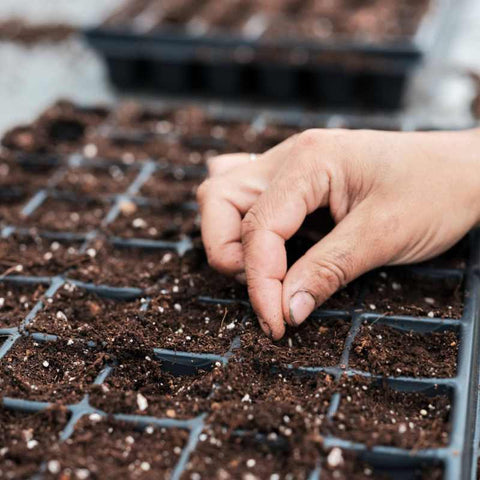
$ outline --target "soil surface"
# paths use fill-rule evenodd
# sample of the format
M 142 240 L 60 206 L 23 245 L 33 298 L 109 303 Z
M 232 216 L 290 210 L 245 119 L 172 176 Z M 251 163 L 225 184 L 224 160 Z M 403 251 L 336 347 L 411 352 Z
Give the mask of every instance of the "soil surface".
M 79 401 L 86 392 L 87 387 L 96 377 L 103 365 L 104 355 L 76 344 L 70 345 L 66 342 L 37 342 L 28 337 L 24 337 L 18 341 L 0 362 L 0 389 L 3 396 L 32 400 L 68 403 Z
M 364 443 L 369 446 L 378 445 L 394 446 L 399 448 L 418 449 L 441 447 L 447 445 L 450 428 L 449 420 L 451 403 L 448 397 L 444 395 L 428 396 L 422 393 L 397 391 L 385 386 L 381 386 L 371 383 L 366 379 L 357 378 L 345 379 L 340 386 L 340 391 L 342 395 L 339 407 L 332 420 L 326 427 L 327 432 L 343 439 Z
M 7 271 L 13 275 L 44 276 L 52 276 L 59 275 L 68 270 L 72 271 L 79 268 L 91 258 L 86 254 L 79 252 L 81 242 L 61 241 L 49 239 L 35 235 L 14 235 L 0 240 L 0 268 L 4 276 Z
M 197 188 L 202 179 L 187 179 L 175 178 L 175 172 L 156 171 L 141 188 L 139 194 L 146 197 L 151 197 L 165 204 L 180 203 L 195 201 L 195 196 Z
M 367 277 L 367 290 L 364 300 L 364 308 L 372 313 L 392 315 L 404 315 L 420 317 L 431 317 L 460 319 L 463 312 L 463 295 L 464 289 L 463 282 L 456 277 L 446 278 L 432 278 L 398 269 L 388 269 Z
M 143 238 L 161 240 L 175 241 L 180 239 L 182 235 L 191 235 L 197 233 L 199 229 L 198 220 L 198 215 L 196 211 L 176 206 L 144 205 L 138 205 L 130 201 L 124 201 L 120 206 L 120 211 L 119 215 L 108 227 L 109 233 L 126 238 Z
M 49 453 L 45 478 L 49 479 L 80 478 L 119 478 L 151 479 L 168 478 L 176 464 L 184 446 L 188 439 L 188 432 L 180 429 L 160 429 L 149 427 L 144 431 L 138 431 L 133 424 L 124 423 L 108 419 L 102 419 L 97 415 L 93 414 L 81 420 L 76 426 L 72 436 Z
M 66 424 L 68 419 L 68 411 L 58 408 L 35 413 L 22 412 L 0 408 L 0 423 L 2 427 L 0 431 L 0 443 L 1 447 L 0 460 L 2 467 L 2 478 L 9 479 L 22 479 L 30 478 L 38 472 L 48 453 L 59 441 L 59 434 Z
M 35 305 L 45 291 L 45 286 L 37 284 L 18 284 L 13 282 L 3 281 L 0 284 L 0 328 L 5 328 L 18 327 L 25 317 Z
M 349 362 L 349 367 L 378 375 L 395 376 L 430 377 L 454 377 L 456 373 L 459 342 L 457 335 L 454 331 L 422 333 L 401 330 L 383 325 L 373 325 L 366 321 L 356 336 L 351 352 Z
M 337 37 L 376 42 L 383 42 L 394 37 L 410 36 L 415 32 L 429 5 L 429 0 L 417 2 L 411 0 L 400 4 L 394 0 L 384 1 L 377 0 L 372 2 L 366 1 L 337 0 L 332 2 L 304 2 L 300 0 L 273 2 L 255 2 L 251 0 L 232 0 L 220 6 L 213 1 L 201 2 L 184 1 L 180 2 L 168 2 L 164 8 L 159 8 L 155 1 L 132 0 L 115 12 L 105 22 L 106 26 L 127 26 L 136 30 L 147 31 L 157 28 L 183 27 L 211 34 L 224 30 L 241 35 L 274 39 L 281 38 L 331 40 Z
M 30 215 L 22 219 L 20 223 L 24 226 L 39 230 L 57 232 L 86 233 L 99 227 L 102 221 L 105 217 L 110 207 L 109 203 L 98 198 L 88 197 L 64 198 L 57 198 L 49 197 Z
M 102 285 L 144 288 L 148 290 L 172 288 L 174 279 L 180 274 L 180 259 L 176 254 L 165 249 L 159 248 L 143 248 L 116 246 L 101 240 L 96 242 L 87 250 L 89 254 L 88 261 L 84 262 L 68 274 L 70 278 Z
M 322 460 L 321 480 L 394 480 L 396 476 L 393 469 L 384 468 L 380 469 L 364 461 L 352 452 L 335 448 L 326 453 L 326 459 Z M 426 464 L 418 467 L 405 468 L 404 474 L 409 478 L 417 480 L 442 480 L 443 476 L 443 468 L 434 464 Z
M 59 101 L 40 115 L 33 123 L 16 127 L 8 131 L 2 139 L 2 145 L 14 151 L 43 154 L 53 152 L 62 155 L 78 151 L 88 138 L 89 130 L 97 126 L 106 119 L 109 112 L 105 107 L 82 107 L 67 101 Z
M 242 336 L 242 354 L 250 358 L 254 358 L 259 361 L 274 364 L 301 366 L 336 366 L 340 364 L 340 358 L 343 351 L 346 338 L 350 328 L 350 321 L 332 318 L 316 319 L 311 318 L 297 328 L 288 328 L 284 337 L 279 341 L 273 342 L 262 333 L 258 321 L 254 319 L 246 325 L 246 332 Z
M 201 480 L 242 479 L 287 479 L 306 480 L 314 469 L 318 453 L 311 448 L 307 453 L 303 444 L 284 442 L 279 446 L 256 440 L 250 436 L 230 436 L 226 439 L 223 433 L 213 428 L 206 428 L 200 435 L 198 446 L 191 456 L 181 479 L 186 480 L 197 479 Z
M 144 318 L 141 314 L 142 299 L 131 301 L 116 300 L 100 296 L 71 284 L 66 284 L 57 291 L 53 297 L 45 302 L 45 306 L 28 325 L 28 331 L 48 333 L 57 335 L 65 339 L 79 339 L 90 340 L 111 346 L 122 346 L 144 348 L 145 335 L 155 338 L 155 330 L 150 331 L 148 322 L 144 322 Z
M 178 351 L 204 353 L 225 354 L 228 350 L 234 338 L 243 331 L 242 321 L 248 315 L 248 309 L 242 306 L 233 304 L 224 305 L 215 303 L 207 303 L 181 299 L 175 299 L 165 295 L 161 295 L 153 299 L 149 308 L 145 315 L 145 321 L 152 325 L 159 333 L 155 336 L 158 340 L 157 347 Z
M 212 393 L 214 375 L 204 370 L 197 370 L 195 374 L 181 375 L 175 375 L 162 366 L 161 362 L 151 355 L 146 355 L 141 352 L 122 353 L 116 358 L 117 364 L 113 371 L 102 385 L 91 387 L 90 400 L 91 405 L 108 413 L 121 413 L 147 415 L 168 418 L 192 418 L 201 413 L 206 411 L 208 403 L 206 398 Z
M 230 432 L 240 428 L 259 433 L 271 434 L 299 440 L 308 433 L 312 434 L 317 431 L 324 421 L 334 387 L 333 378 L 323 373 L 303 373 L 287 370 L 272 370 L 270 366 L 257 363 L 254 358 L 249 361 L 231 361 L 222 371 L 217 381 L 218 385 L 211 398 L 211 414 L 207 421 L 224 427 Z
M 133 181 L 138 173 L 138 169 L 128 168 L 117 165 L 108 166 L 99 166 L 81 167 L 69 169 L 61 181 L 56 187 L 56 190 L 72 192 L 79 195 L 114 194 L 123 193 Z
M 28 45 L 33 45 L 41 42 L 56 43 L 63 41 L 70 37 L 75 31 L 74 27 L 67 25 L 55 24 L 32 25 L 20 20 L 15 19 L 0 22 L 0 40 L 16 42 Z

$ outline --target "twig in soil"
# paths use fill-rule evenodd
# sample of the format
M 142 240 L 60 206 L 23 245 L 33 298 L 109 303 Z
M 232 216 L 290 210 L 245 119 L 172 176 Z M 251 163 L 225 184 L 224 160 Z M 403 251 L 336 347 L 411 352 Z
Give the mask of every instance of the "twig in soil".
M 18 264 L 16 265 L 14 265 L 9 268 L 3 273 L 0 275 L 0 279 L 2 279 L 9 275 L 10 273 L 15 272 L 20 272 L 23 270 L 23 266 Z
M 228 308 L 226 306 L 225 310 L 221 323 L 219 330 L 219 333 L 223 328 L 224 321 L 226 317 L 228 312 Z

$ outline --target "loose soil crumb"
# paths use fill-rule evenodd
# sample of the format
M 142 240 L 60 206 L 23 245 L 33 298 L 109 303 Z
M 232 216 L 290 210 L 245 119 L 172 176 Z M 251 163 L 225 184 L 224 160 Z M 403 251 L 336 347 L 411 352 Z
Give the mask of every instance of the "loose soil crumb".
M 397 269 L 388 269 L 367 277 L 367 291 L 363 303 L 364 308 L 370 312 L 389 315 L 405 315 L 421 317 L 460 319 L 463 312 L 463 296 L 464 288 L 463 281 L 457 277 L 445 278 L 434 278 Z
M 101 419 L 98 415 L 92 414 L 76 425 L 73 436 L 57 447 L 49 454 L 45 478 L 49 479 L 66 478 L 119 478 L 152 479 L 169 478 L 188 439 L 188 432 L 180 429 L 160 429 L 148 427 L 143 431 L 138 431 L 133 424 L 106 419 Z
M 256 319 L 248 322 L 245 326 L 246 331 L 242 336 L 242 355 L 263 362 L 275 364 L 299 366 L 320 366 L 324 367 L 338 365 L 343 351 L 346 338 L 350 328 L 350 322 L 342 319 L 329 318 L 319 319 L 310 318 L 298 328 L 287 328 L 286 334 L 280 341 L 274 342 L 263 334 Z
M 0 412 L 0 443 L 1 447 L 0 456 L 0 462 L 2 466 L 2 478 L 11 479 L 19 479 L 30 478 L 38 472 L 48 453 L 53 447 L 59 443 L 59 434 L 66 424 L 68 419 L 68 413 L 65 409 L 57 408 L 35 413 L 19 412 L 1 407 Z
M 120 211 L 119 216 L 108 226 L 108 230 L 112 235 L 128 238 L 143 238 L 155 240 L 161 240 L 176 241 L 180 239 L 182 235 L 193 235 L 199 231 L 198 215 L 196 211 L 175 206 L 138 205 L 132 202 L 126 201 L 120 205 Z
M 140 351 L 129 354 L 122 354 L 116 359 L 118 363 L 103 385 L 91 387 L 90 404 L 108 413 L 142 414 L 160 417 L 177 418 L 191 418 L 205 411 L 207 406 L 207 398 L 212 391 L 214 375 L 204 370 L 199 370 L 193 375 L 174 375 L 162 366 L 161 362 L 151 355 L 142 355 Z
M 53 276 L 63 274 L 68 270 L 72 271 L 81 267 L 84 263 L 88 262 L 89 258 L 87 254 L 80 253 L 79 248 L 82 242 L 61 241 L 48 239 L 37 235 L 14 235 L 0 240 L 0 268 L 4 276 L 6 271 L 13 275 L 44 276 Z
M 306 433 L 315 434 L 323 423 L 329 404 L 333 388 L 333 378 L 323 373 L 303 373 L 286 370 L 272 370 L 270 366 L 259 364 L 255 361 L 238 361 L 232 360 L 222 371 L 217 381 L 218 385 L 211 398 L 211 414 L 208 421 L 227 428 L 228 431 L 243 429 L 259 433 L 271 434 L 301 439 Z
M 58 401 L 64 403 L 70 403 L 79 401 L 86 390 L 88 384 L 92 383 L 102 367 L 104 355 L 90 349 L 60 341 L 54 342 L 37 342 L 28 337 L 20 338 L 0 363 L 1 374 L 0 379 L 0 389 L 5 396 L 31 400 L 48 401 Z
M 354 369 L 362 370 L 376 375 L 426 377 L 454 377 L 456 373 L 459 342 L 457 334 L 452 331 L 420 333 L 396 329 L 388 326 L 380 325 L 372 325 L 366 321 L 356 336 L 350 355 L 349 366 Z
M 86 233 L 99 227 L 107 212 L 110 206 L 107 202 L 101 200 L 96 198 L 80 197 L 72 198 L 50 198 L 45 200 L 33 213 L 21 221 L 22 225 L 39 230 L 58 232 Z
M 14 282 L 2 281 L 0 284 L 0 328 L 5 328 L 18 327 L 22 321 L 39 300 L 45 291 L 45 286 L 38 284 L 19 284 Z
M 344 380 L 339 387 L 342 396 L 338 410 L 331 421 L 326 427 L 325 431 L 342 439 L 364 443 L 368 446 L 381 445 L 392 446 L 408 449 L 415 449 L 433 448 L 445 446 L 448 442 L 450 428 L 449 421 L 451 404 L 449 398 L 445 395 L 428 396 L 422 393 L 396 391 L 388 387 L 371 383 L 367 380 L 358 377 Z

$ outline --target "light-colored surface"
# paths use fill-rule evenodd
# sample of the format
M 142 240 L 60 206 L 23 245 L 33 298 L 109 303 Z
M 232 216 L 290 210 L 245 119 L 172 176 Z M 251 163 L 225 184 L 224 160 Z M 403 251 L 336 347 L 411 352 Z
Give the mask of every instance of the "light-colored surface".
M 5 19 L 16 17 L 27 19 L 32 23 L 44 23 L 51 22 L 68 23 L 74 25 L 82 26 L 93 25 L 110 13 L 115 8 L 122 4 L 124 0 L 0 0 L 0 19 Z

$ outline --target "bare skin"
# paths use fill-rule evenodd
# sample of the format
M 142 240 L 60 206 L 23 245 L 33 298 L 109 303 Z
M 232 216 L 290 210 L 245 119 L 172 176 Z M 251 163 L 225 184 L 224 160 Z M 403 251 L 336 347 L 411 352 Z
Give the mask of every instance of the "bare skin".
M 384 265 L 396 265 L 422 261 L 442 253 L 463 237 L 471 228 L 480 223 L 480 131 L 403 133 L 371 131 L 323 130 L 313 129 L 294 136 L 260 156 L 253 163 L 248 154 L 235 154 L 216 157 L 209 164 L 210 177 L 199 187 L 198 196 L 202 218 L 202 236 L 210 264 L 221 272 L 247 281 L 250 300 L 265 334 L 279 340 L 285 332 L 285 322 L 293 326 L 301 324 L 310 313 L 340 288 L 371 269 Z M 334 230 L 311 248 L 287 271 L 285 241 L 297 232 L 306 216 L 321 207 L 329 207 L 336 224 Z

